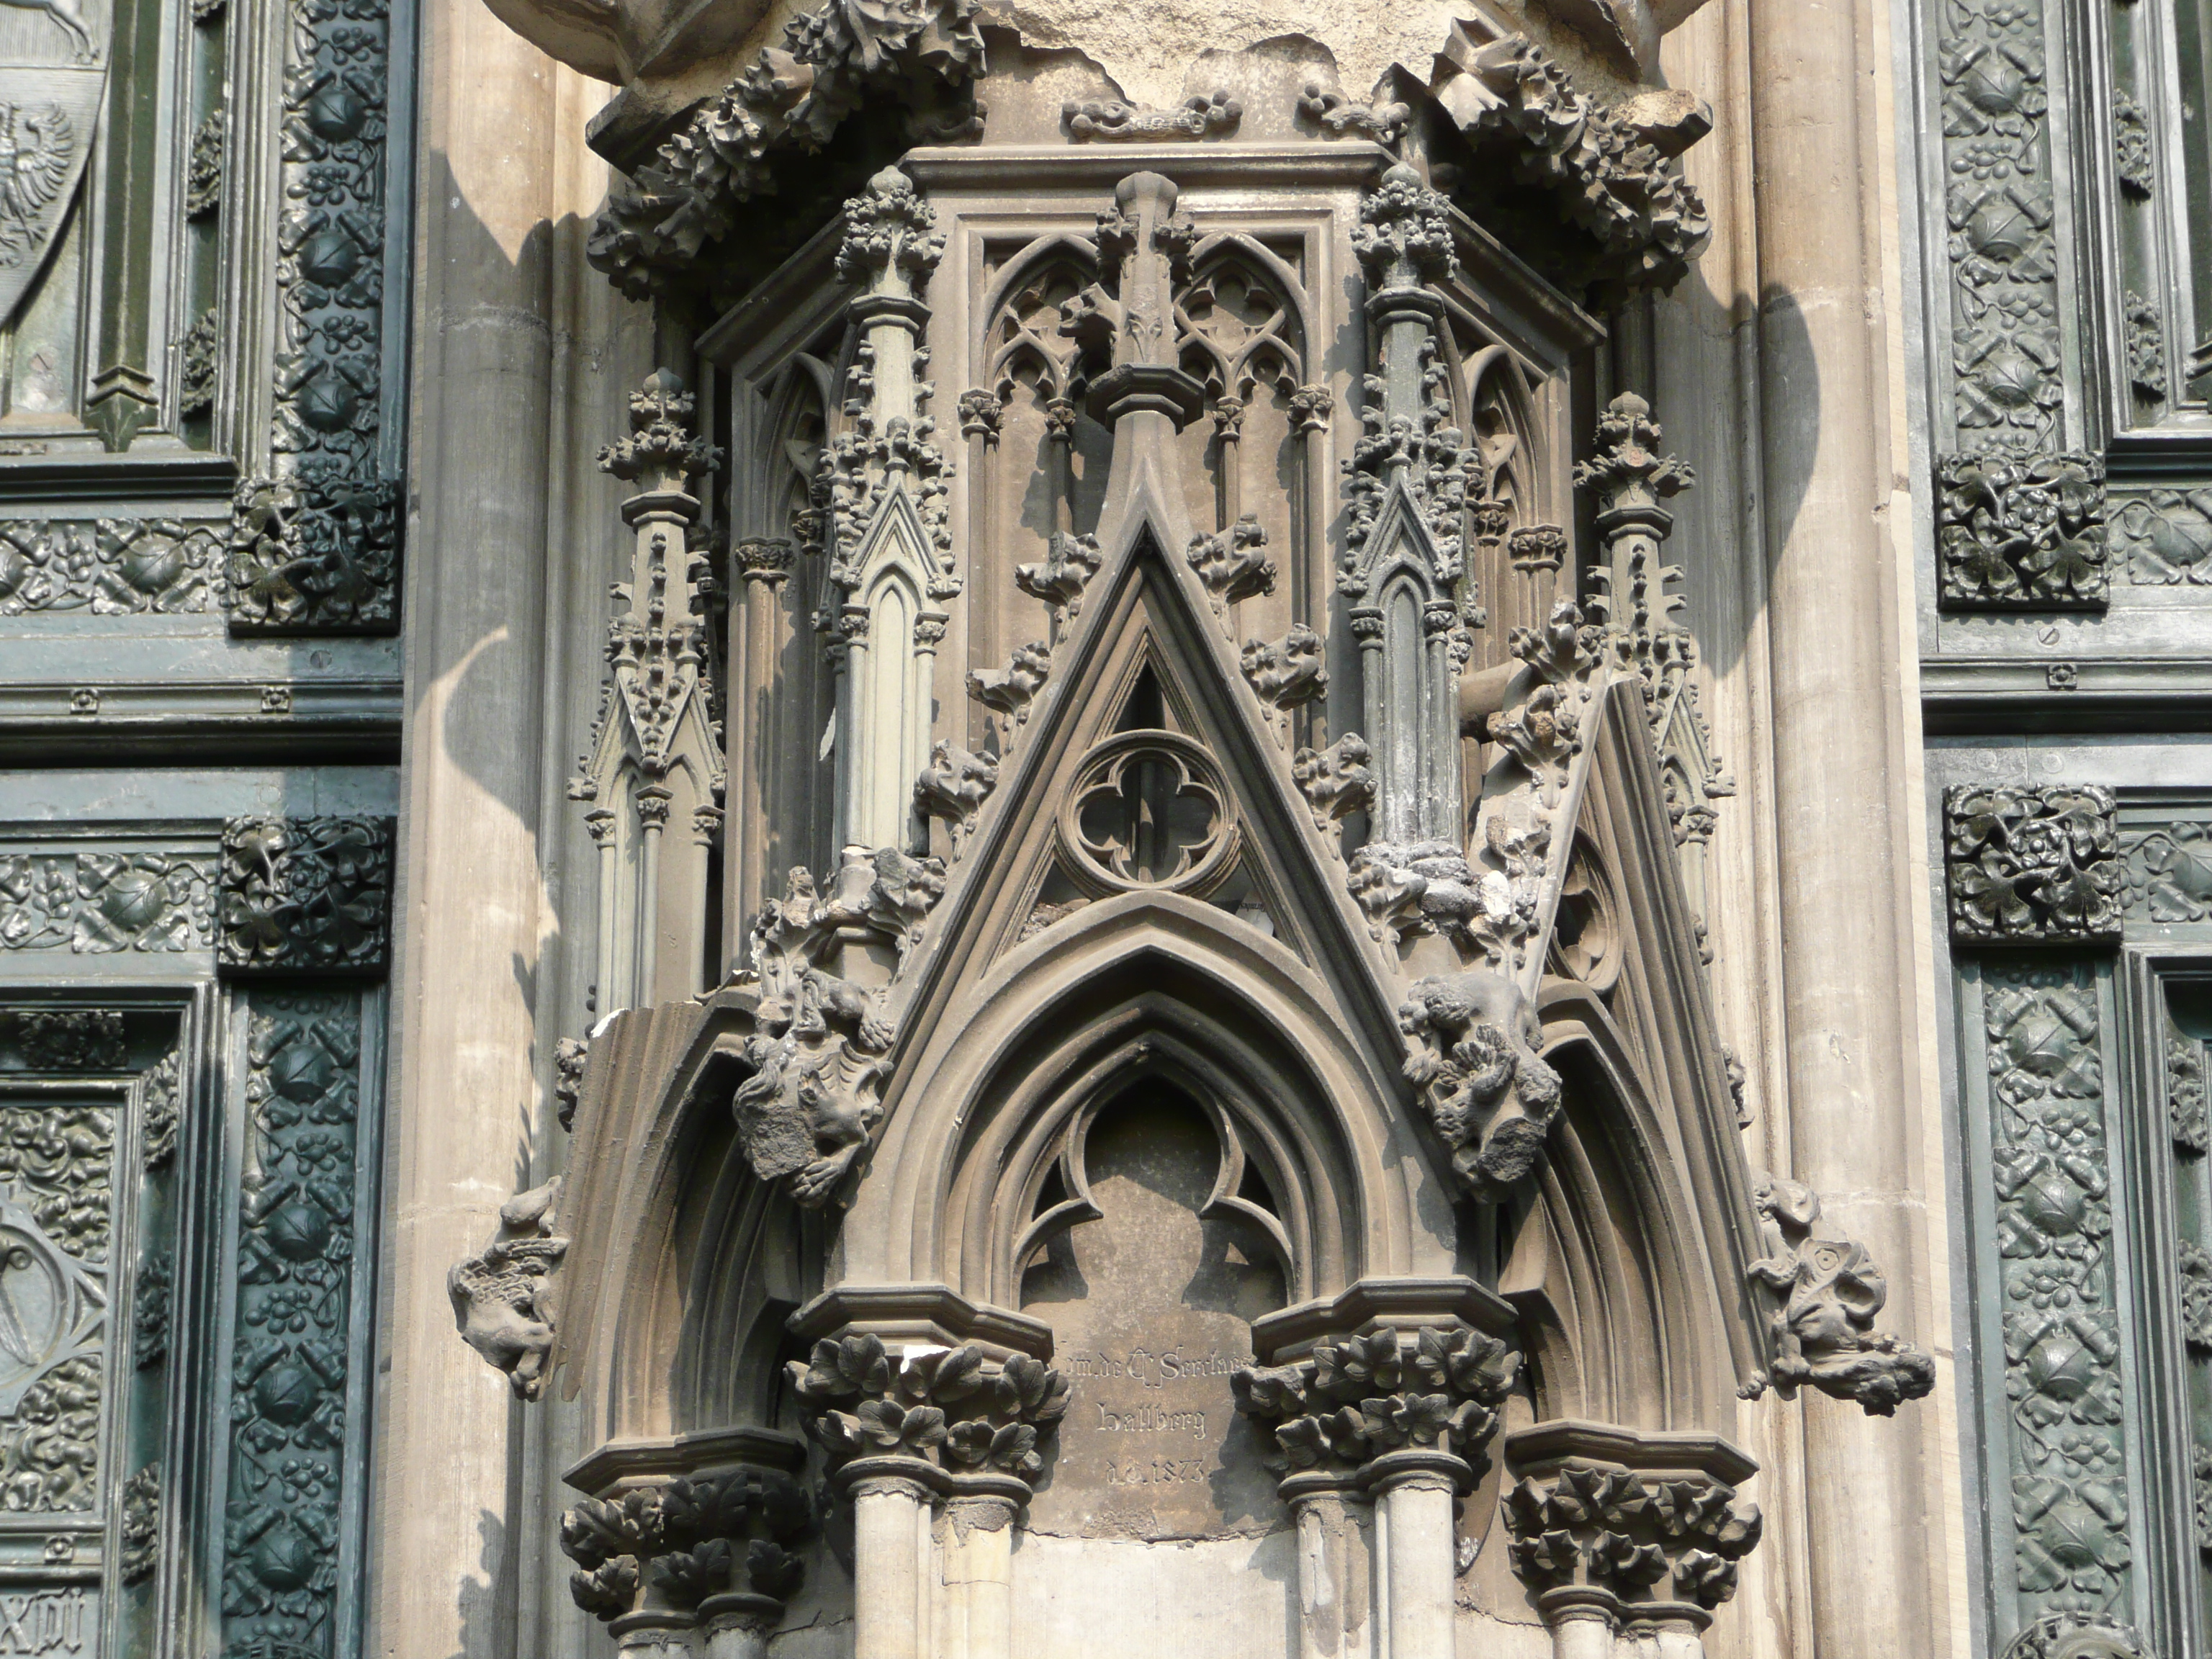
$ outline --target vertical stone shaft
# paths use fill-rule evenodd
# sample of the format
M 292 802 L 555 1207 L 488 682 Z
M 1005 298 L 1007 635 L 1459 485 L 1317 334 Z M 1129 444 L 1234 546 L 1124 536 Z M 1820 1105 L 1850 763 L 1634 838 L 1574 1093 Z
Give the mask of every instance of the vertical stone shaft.
M 1896 556 L 1884 520 L 1894 500 L 1884 255 L 1870 222 L 1883 207 L 1876 82 L 1888 69 L 1866 8 L 1800 0 L 1753 0 L 1750 63 L 1763 378 L 1778 393 L 1764 400 L 1760 459 L 1765 480 L 1778 838 L 1775 878 L 1780 920 L 1791 1174 L 1836 1198 L 1828 1219 L 1884 1263 L 1896 1263 L 1888 1307 L 1902 1334 L 1925 1337 L 1927 1247 L 1917 1176 L 1923 1094 L 1909 915 L 1916 904 L 1909 846 L 1920 833 L 1917 718 L 1895 667 L 1902 635 Z M 1823 1495 L 1807 1510 L 1812 1650 L 1828 1659 L 1946 1651 L 1946 1555 L 1923 1547 L 1928 1515 L 1942 1502 L 1940 1418 L 1869 1419 L 1848 1405 L 1808 1398 L 1802 1408 L 1808 1489 Z
M 1552 1634 L 1553 1659 L 1616 1659 L 1616 1620 L 1609 1609 L 1593 1601 L 1570 1601 L 1566 1605 L 1545 1607 L 1545 1616 Z
M 1420 1659 L 1454 1653 L 1454 1517 L 1456 1506 L 1454 1483 L 1443 1475 L 1419 1470 L 1388 1475 L 1380 1485 L 1378 1507 L 1386 1541 L 1381 1564 L 1387 1601 L 1388 1659 Z
M 927 1634 L 928 1601 L 925 1595 L 931 1546 L 928 1528 L 930 1492 L 921 1482 L 898 1476 L 870 1476 L 854 1483 L 854 1659 L 927 1659 L 932 1651 Z
M 1348 1497 L 1338 1482 L 1328 1477 L 1295 1476 L 1285 1485 L 1297 1541 L 1299 1638 L 1298 1659 L 1353 1659 L 1365 1652 L 1372 1634 L 1367 1586 L 1374 1568 L 1362 1535 L 1360 1519 L 1368 1508 Z M 1299 1492 L 1292 1483 L 1303 1480 L 1316 1480 L 1315 1490 Z
M 963 1498 L 949 1504 L 943 1552 L 943 1598 L 939 1659 L 1008 1659 L 1013 1651 L 1012 1547 L 1017 1509 L 1010 1499 L 997 1498 Z

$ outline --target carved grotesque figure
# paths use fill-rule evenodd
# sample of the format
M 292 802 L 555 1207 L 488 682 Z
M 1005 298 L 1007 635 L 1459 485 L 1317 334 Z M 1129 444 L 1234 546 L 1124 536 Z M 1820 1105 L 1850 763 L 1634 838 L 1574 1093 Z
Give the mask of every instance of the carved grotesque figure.
M 1560 1100 L 1560 1078 L 1536 1051 L 1541 1030 L 1533 1004 L 1511 981 L 1484 969 L 1417 981 L 1398 1014 L 1409 1048 L 1404 1073 L 1416 1085 L 1438 1132 L 1453 1150 L 1453 1170 L 1478 1194 L 1500 1193 L 1534 1169 Z
M 553 1232 L 561 1182 L 557 1179 L 516 1196 L 501 1208 L 499 1233 L 481 1255 L 456 1264 L 448 1273 L 448 1290 L 461 1335 L 489 1364 L 507 1374 L 515 1395 L 527 1401 L 538 1398 L 555 1333 L 550 1302 L 550 1279 L 569 1248 L 569 1240 Z

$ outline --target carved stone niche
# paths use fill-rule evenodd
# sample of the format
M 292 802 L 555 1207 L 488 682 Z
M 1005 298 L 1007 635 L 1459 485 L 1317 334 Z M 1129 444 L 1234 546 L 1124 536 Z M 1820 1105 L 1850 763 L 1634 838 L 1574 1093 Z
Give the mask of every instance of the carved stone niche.
M 1757 1462 L 1724 1438 L 1708 1432 L 1644 1432 L 1613 1425 L 1561 1419 L 1510 1433 L 1503 1444 L 1509 1479 L 1501 1498 L 1512 1565 L 1564 1654 L 1586 1635 L 1597 1650 L 1612 1652 L 1614 1637 L 1656 1642 L 1660 1652 L 1695 1659 L 1715 1608 L 1735 1594 L 1740 1561 L 1759 1543 L 1763 1522 L 1759 1509 L 1737 1489 L 1758 1472 Z

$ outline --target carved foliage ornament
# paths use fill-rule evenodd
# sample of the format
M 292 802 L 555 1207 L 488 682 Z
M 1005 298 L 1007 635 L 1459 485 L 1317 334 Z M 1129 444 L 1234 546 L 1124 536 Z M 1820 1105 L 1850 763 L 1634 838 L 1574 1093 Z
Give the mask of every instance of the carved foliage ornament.
M 0 854 L 0 949 L 13 951 L 68 950 L 76 954 L 105 954 L 125 951 L 172 952 L 213 948 L 216 862 L 162 853 L 115 851 Z
M 2103 608 L 2109 592 L 2105 471 L 2101 457 L 2083 453 L 2031 454 L 2006 449 L 1940 457 L 1937 465 L 1939 600 L 1948 609 L 2077 610 Z
M 2162 925 L 2196 923 L 2212 918 L 2212 822 L 2178 820 L 2166 823 L 2128 828 L 2121 832 L 2118 847 L 2126 883 L 2125 905 L 2128 916 Z
M 2115 799 L 2109 790 L 2095 787 L 1960 785 L 1948 789 L 1945 799 L 1945 854 L 1953 937 L 1962 944 L 2020 944 L 2098 941 L 2117 937 L 2121 920 L 2120 896 L 2124 879 L 2118 847 Z
M 872 1334 L 817 1340 L 808 1362 L 791 1361 L 788 1372 L 813 1434 L 837 1464 L 863 1456 L 912 1459 L 935 1470 L 1000 1474 L 1028 1482 L 1042 1472 L 1038 1442 L 1063 1419 L 1070 1403 L 1069 1384 L 1059 1371 L 1030 1357 L 1014 1353 L 994 1366 L 977 1346 L 908 1348 L 896 1356 Z
M 2123 1368 L 2114 1258 L 2098 988 L 2087 968 L 2031 969 L 1996 965 L 1986 975 L 1984 1018 L 1996 1239 L 2002 1270 L 2003 1381 L 2007 1401 L 2015 1569 L 2023 1617 L 2046 1611 L 2125 1616 L 2131 1559 Z
M 247 1137 L 237 1245 L 237 1333 L 231 1361 L 230 1457 L 222 1550 L 222 1592 L 227 1642 L 237 1650 L 260 1641 L 329 1652 L 339 1598 L 338 1535 L 347 1488 L 346 1398 L 355 1313 L 351 1305 L 361 1048 L 360 998 L 346 991 L 254 997 L 248 1024 Z
M 873 92 L 924 105 L 934 92 L 961 88 L 984 68 L 984 46 L 971 0 L 836 0 L 787 23 L 783 48 L 764 48 L 756 64 L 666 142 L 635 175 L 634 190 L 614 196 L 592 225 L 586 257 L 627 295 L 641 300 L 675 289 L 704 247 L 730 233 L 738 205 L 773 185 L 770 158 L 781 151 L 814 152 L 827 142 L 842 119 Z
M 388 959 L 394 824 L 391 818 L 359 817 L 234 818 L 225 828 L 220 881 L 218 966 L 229 973 L 376 973 L 385 969 Z
M 778 1603 L 797 1591 L 803 1576 L 803 1563 L 792 1549 L 812 1532 L 815 1519 L 806 1493 L 781 1472 L 742 1469 L 717 1475 L 680 1478 L 627 1491 L 617 1498 L 583 1501 L 561 1516 L 560 1547 L 578 1566 L 569 1578 L 572 1597 L 581 1609 L 607 1621 L 649 1606 L 708 1618 L 717 1596 L 733 1595 L 732 1611 L 766 1612 L 746 1596 Z
M 1425 977 L 1414 983 L 1397 1014 L 1408 1053 L 1403 1067 L 1437 1132 L 1451 1149 L 1454 1172 L 1462 1182 L 1481 1195 L 1499 1196 L 1536 1168 L 1561 1099 L 1560 1077 L 1537 1053 L 1542 1030 L 1534 1005 L 1511 980 L 1480 968 L 1454 975 Z
M 1539 1589 L 1568 1586 L 1599 1591 L 1620 1612 L 1623 1600 L 1685 1603 L 1710 1609 L 1731 1597 L 1737 1585 L 1739 1561 L 1758 1544 L 1764 1523 L 1757 1506 L 1728 1484 L 1709 1478 L 1646 1477 L 1620 1465 L 1578 1460 L 1548 1477 L 1525 1479 L 1508 1488 L 1502 1500 L 1515 1570 L 1522 1581 Z
M 1406 1449 L 1428 1449 L 1458 1458 L 1466 1467 L 1462 1481 L 1469 1486 L 1488 1465 L 1488 1445 L 1498 1427 L 1498 1411 L 1511 1391 L 1521 1358 L 1498 1340 L 1471 1328 L 1424 1326 L 1407 1332 L 1391 1328 L 1318 1343 L 1309 1358 L 1283 1367 L 1243 1367 L 1231 1376 L 1237 1408 L 1260 1424 L 1280 1468 L 1350 1474 L 1386 1454 Z

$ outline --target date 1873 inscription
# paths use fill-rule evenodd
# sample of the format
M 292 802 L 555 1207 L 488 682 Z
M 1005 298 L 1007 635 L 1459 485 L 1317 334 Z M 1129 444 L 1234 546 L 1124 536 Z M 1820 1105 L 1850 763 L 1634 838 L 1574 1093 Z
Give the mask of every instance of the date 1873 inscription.
M 1201 1218 L 1198 1212 L 1212 1192 L 1222 1152 L 1210 1123 L 1190 1104 L 1168 1091 L 1148 1089 L 1125 1097 L 1098 1117 L 1083 1152 L 1092 1196 L 1103 1214 L 1056 1239 L 1024 1278 L 1024 1310 L 1054 1327 L 1055 1364 L 1070 1381 L 1073 1400 L 1059 1432 L 1056 1456 L 1030 1510 L 1034 1529 L 1065 1534 L 1164 1539 L 1258 1534 L 1280 1524 L 1274 1481 L 1249 1424 L 1235 1412 L 1229 1376 L 1251 1360 L 1249 1321 L 1282 1304 L 1282 1273 L 1255 1230 L 1235 1218 Z

